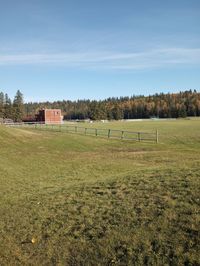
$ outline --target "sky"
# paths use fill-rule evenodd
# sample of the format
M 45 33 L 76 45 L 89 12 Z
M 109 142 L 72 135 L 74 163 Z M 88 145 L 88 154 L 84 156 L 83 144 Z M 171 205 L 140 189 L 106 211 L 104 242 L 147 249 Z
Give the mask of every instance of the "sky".
M 193 89 L 200 90 L 200 0 L 194 0 L 83 0 L 0 0 L 0 90 L 13 98 L 18 88 L 23 92 L 25 101 L 43 101 L 89 99 L 102 99 L 114 96 L 146 95 L 163 92 L 177 92 L 181 90 Z

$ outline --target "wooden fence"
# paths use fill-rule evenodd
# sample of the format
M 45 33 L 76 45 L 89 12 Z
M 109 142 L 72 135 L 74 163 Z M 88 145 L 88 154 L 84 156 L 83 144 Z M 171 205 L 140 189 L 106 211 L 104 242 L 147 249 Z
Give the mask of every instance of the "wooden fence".
M 6 124 L 6 126 L 15 127 L 21 127 L 38 129 L 43 130 L 71 133 L 94 136 L 99 137 L 104 137 L 108 138 L 126 140 L 130 140 L 142 142 L 149 142 L 158 143 L 158 129 L 154 132 L 129 131 L 124 130 L 108 129 L 100 128 L 86 127 L 82 127 L 74 125 L 62 124 L 55 124 L 33 123 L 8 123 L 10 124 Z

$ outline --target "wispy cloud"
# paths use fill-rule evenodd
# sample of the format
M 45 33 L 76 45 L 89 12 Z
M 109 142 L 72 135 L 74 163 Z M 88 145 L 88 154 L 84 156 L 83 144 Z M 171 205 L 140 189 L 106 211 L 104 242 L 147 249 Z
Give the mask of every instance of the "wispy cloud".
M 159 49 L 133 53 L 92 52 L 90 53 L 43 53 L 21 54 L 6 54 L 0 55 L 0 66 L 13 65 L 38 65 L 61 66 L 78 68 L 97 69 L 125 69 L 129 70 L 148 69 L 154 68 L 167 67 L 175 65 L 187 65 L 200 64 L 200 48 L 193 49 L 189 48 L 169 48 L 165 49 Z

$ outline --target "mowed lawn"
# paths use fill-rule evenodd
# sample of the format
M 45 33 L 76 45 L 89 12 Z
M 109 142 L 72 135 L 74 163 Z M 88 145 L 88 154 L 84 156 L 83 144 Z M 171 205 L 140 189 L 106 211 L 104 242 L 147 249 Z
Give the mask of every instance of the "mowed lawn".
M 60 132 L 42 131 L 33 129 L 13 128 L 0 127 L 0 265 L 200 265 L 200 124 L 200 119 L 190 120 L 125 122 L 84 124 L 76 125 L 138 131 L 159 131 L 159 143 L 155 144 L 116 140 Z

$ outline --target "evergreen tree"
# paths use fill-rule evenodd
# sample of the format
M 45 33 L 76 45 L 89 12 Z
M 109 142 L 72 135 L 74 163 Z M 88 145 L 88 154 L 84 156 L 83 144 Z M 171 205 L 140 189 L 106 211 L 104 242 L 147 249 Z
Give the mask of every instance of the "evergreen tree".
M 116 121 L 117 120 L 123 119 L 124 116 L 123 111 L 119 105 L 120 104 L 115 103 L 113 110 L 112 109 L 113 117 Z
M 178 113 L 179 117 L 181 117 L 185 118 L 187 115 L 186 108 L 184 104 L 181 104 L 180 109 L 179 107 Z
M 2 92 L 0 92 L 0 118 L 4 118 L 4 93 Z
M 13 118 L 15 122 L 21 122 L 23 117 L 24 112 L 23 99 L 23 94 L 19 91 L 21 90 L 18 90 L 15 96 L 13 103 Z
M 4 113 L 4 117 L 7 118 L 11 119 L 13 118 L 12 107 L 12 102 L 7 93 L 5 95 Z

